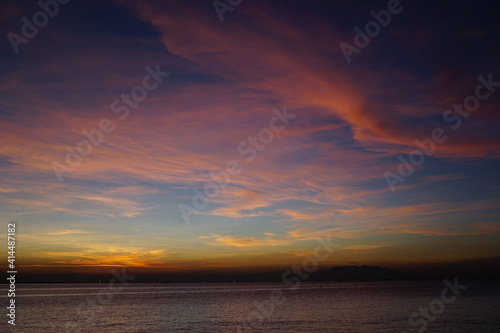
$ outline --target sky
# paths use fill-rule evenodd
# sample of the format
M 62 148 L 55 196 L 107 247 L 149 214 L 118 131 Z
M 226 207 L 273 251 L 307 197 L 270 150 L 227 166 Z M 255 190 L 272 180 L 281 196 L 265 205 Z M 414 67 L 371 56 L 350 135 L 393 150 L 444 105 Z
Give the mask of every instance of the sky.
M 4 235 L 9 221 L 17 221 L 17 263 L 27 275 L 105 273 L 116 267 L 129 267 L 133 272 L 165 274 L 224 271 L 284 270 L 312 255 L 318 241 L 328 239 L 340 245 L 320 266 L 326 268 L 337 265 L 377 265 L 395 267 L 494 259 L 500 257 L 500 178 L 500 124 L 499 5 L 493 1 L 283 1 L 195 1 L 151 0 L 46 2 L 45 11 L 37 1 L 0 1 L 0 33 L 4 36 L 0 45 L 0 211 Z

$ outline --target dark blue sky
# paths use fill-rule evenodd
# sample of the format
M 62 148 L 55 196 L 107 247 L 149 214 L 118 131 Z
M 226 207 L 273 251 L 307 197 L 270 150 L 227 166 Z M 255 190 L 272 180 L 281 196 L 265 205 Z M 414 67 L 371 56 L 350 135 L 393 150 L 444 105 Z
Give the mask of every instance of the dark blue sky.
M 0 204 L 3 219 L 19 221 L 23 228 L 25 265 L 35 272 L 40 265 L 64 271 L 120 265 L 173 271 L 290 265 L 312 251 L 315 238 L 330 236 L 342 244 L 337 256 L 325 265 L 353 262 L 394 265 L 499 257 L 499 136 L 500 75 L 499 60 L 500 6 L 494 1 L 279 1 L 245 1 L 219 16 L 211 1 L 72 1 L 61 6 L 33 36 L 23 36 L 23 25 L 30 24 L 42 9 L 36 2 L 1 1 L 0 32 L 4 37 L 0 47 L 0 169 L 2 173 Z M 387 23 L 376 23 L 373 12 Z

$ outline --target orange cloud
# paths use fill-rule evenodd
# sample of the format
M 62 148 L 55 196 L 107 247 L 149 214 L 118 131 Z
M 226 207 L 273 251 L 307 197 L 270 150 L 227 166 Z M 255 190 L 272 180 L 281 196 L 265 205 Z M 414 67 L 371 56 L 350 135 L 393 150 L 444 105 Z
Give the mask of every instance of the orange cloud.
M 213 235 L 210 237 L 214 238 L 215 242 L 209 243 L 209 245 L 214 245 L 218 246 L 222 245 L 226 246 L 243 247 L 265 247 L 282 246 L 290 244 L 293 241 L 285 239 L 280 239 L 268 238 L 262 239 L 247 237 L 228 236 L 218 235 Z

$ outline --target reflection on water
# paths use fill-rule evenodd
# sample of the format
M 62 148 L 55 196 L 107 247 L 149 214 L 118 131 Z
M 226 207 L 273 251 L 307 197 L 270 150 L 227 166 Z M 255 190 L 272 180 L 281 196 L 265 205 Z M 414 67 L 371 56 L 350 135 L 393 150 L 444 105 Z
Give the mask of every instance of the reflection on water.
M 442 281 L 400 281 L 396 282 L 358 282 L 302 283 L 299 289 L 293 290 L 283 283 L 176 284 L 129 284 L 122 290 L 112 294 L 102 293 L 107 285 L 91 284 L 19 284 L 16 301 L 17 317 L 15 330 L 3 323 L 1 331 L 24 332 L 66 332 L 69 327 L 73 332 L 270 332 L 418 332 L 419 326 L 412 326 L 408 321 L 411 314 L 428 305 L 431 300 L 439 296 L 443 286 Z M 469 287 L 430 324 L 427 332 L 500 332 L 497 310 L 500 306 L 500 291 L 498 280 L 486 281 L 476 280 L 467 282 Z M 5 305 L 8 300 L 2 286 L 0 301 Z M 273 291 L 280 294 L 279 302 L 273 302 Z

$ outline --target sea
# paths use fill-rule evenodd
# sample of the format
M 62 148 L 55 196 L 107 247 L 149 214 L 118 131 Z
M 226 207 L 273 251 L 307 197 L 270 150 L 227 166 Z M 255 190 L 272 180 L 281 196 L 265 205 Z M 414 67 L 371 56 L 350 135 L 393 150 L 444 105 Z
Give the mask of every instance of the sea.
M 209 332 L 348 332 L 352 333 L 395 332 L 500 333 L 500 280 L 469 280 L 459 279 L 428 281 L 320 282 L 272 283 L 161 283 L 151 284 L 129 283 L 71 284 L 17 284 L 15 302 L 15 325 L 8 324 L 10 299 L 7 295 L 6 284 L 0 285 L 0 300 L 3 312 L 0 332 Z

